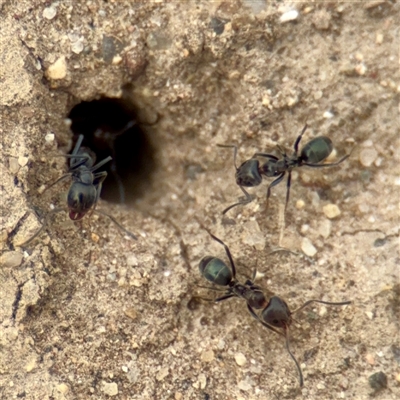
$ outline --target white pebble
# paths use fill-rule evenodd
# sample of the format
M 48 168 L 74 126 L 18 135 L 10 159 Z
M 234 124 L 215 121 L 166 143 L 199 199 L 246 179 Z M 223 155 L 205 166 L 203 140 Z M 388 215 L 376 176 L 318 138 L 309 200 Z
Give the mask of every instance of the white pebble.
M 334 114 L 333 113 L 329 111 L 325 111 L 323 114 L 323 118 L 328 119 L 330 119 L 334 117 Z
M 325 219 L 321 221 L 318 226 L 318 232 L 323 238 L 327 239 L 330 235 L 331 233 L 332 223 L 329 219 Z
M 359 155 L 359 160 L 361 164 L 365 167 L 370 167 L 378 157 L 378 153 L 375 148 L 366 148 L 362 150 L 361 151 Z
M 317 249 L 315 247 L 312 243 L 311 240 L 305 237 L 302 241 L 301 246 L 302 251 L 307 255 L 307 256 L 312 257 L 317 253 Z
M 320 317 L 324 317 L 322 316 L 326 315 L 327 311 L 327 307 L 323 306 L 320 308 L 319 315 Z
M 28 157 L 20 156 L 18 159 L 18 164 L 22 167 L 26 166 L 29 160 L 29 158 Z
M 116 396 L 118 393 L 118 387 L 117 383 L 113 382 L 109 383 L 107 382 L 103 382 L 103 387 L 102 389 L 105 394 L 109 396 Z
M 338 206 L 334 204 L 328 204 L 323 207 L 323 211 L 326 217 L 330 219 L 331 219 L 335 218 L 341 214 L 341 212 Z
M 72 43 L 71 46 L 71 51 L 76 54 L 80 54 L 83 50 L 84 49 L 84 45 L 82 40 L 78 40 L 78 41 Z
M 57 14 L 57 10 L 56 6 L 52 5 L 48 7 L 46 7 L 43 11 L 42 15 L 45 19 L 49 20 L 52 20 L 56 15 Z
M 59 80 L 65 78 L 65 77 L 67 73 L 67 65 L 66 61 L 65 56 L 61 56 L 51 65 L 48 68 L 46 72 L 47 77 L 54 80 Z
M 281 15 L 280 20 L 281 23 L 283 23 L 295 20 L 298 18 L 299 12 L 296 10 L 290 10 Z
M 370 320 L 372 320 L 374 316 L 375 315 L 371 312 L 367 312 L 369 311 L 365 312 L 365 313 Z
M 305 205 L 305 204 L 304 200 L 298 199 L 300 200 L 297 200 L 296 204 L 296 208 L 299 210 L 304 209 Z
M 49 143 L 53 142 L 55 137 L 54 133 L 47 133 L 45 136 L 45 140 L 48 144 Z
M 241 366 L 245 365 L 247 361 L 246 358 L 243 353 L 236 353 L 235 356 L 235 360 L 237 364 L 237 365 Z
M 205 389 L 207 381 L 206 375 L 202 373 L 202 374 L 199 375 L 198 380 L 200 388 L 201 389 Z
M 252 386 L 250 382 L 246 380 L 247 381 L 241 381 L 238 383 L 238 387 L 239 389 L 244 391 L 248 391 L 252 389 Z

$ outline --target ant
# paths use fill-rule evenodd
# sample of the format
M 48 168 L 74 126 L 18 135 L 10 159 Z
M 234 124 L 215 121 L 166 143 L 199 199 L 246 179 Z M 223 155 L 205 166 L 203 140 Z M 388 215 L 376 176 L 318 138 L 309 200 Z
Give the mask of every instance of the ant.
M 95 210 L 100 196 L 103 181 L 107 178 L 107 172 L 94 172 L 113 159 L 110 156 L 95 164 L 96 158 L 95 154 L 88 148 L 81 146 L 84 136 L 80 135 L 71 154 L 62 156 L 70 159 L 69 166 L 69 172 L 60 177 L 48 187 L 47 187 L 43 193 L 58 183 L 70 177 L 72 179 L 72 183 L 68 191 L 67 200 L 67 205 L 69 212 L 69 218 L 74 221 L 81 220 L 90 210 L 90 215 L 94 212 L 108 217 L 122 230 L 133 239 L 137 240 L 137 237 L 123 227 L 116 221 L 114 217 L 102 211 Z M 33 236 L 19 246 L 26 245 L 32 241 L 40 234 L 47 224 L 48 218 L 51 215 L 63 211 L 63 208 L 58 208 L 53 210 L 46 216 L 46 220 L 42 226 Z
M 250 314 L 265 327 L 270 330 L 285 338 L 286 349 L 294 362 L 298 371 L 300 387 L 302 387 L 304 383 L 303 375 L 299 363 L 291 351 L 289 344 L 289 328 L 293 321 L 292 315 L 314 302 L 335 306 L 342 306 L 351 304 L 351 301 L 347 301 L 335 303 L 318 300 L 309 300 L 296 310 L 291 312 L 286 302 L 277 296 L 272 296 L 268 302 L 261 288 L 251 281 L 255 279 L 256 273 L 256 269 L 253 273 L 252 280 L 247 280 L 242 285 L 236 278 L 236 268 L 230 250 L 226 244 L 207 230 L 211 237 L 223 246 L 230 262 L 230 268 L 219 258 L 212 256 L 206 256 L 200 261 L 199 268 L 201 275 L 210 282 L 225 287 L 223 295 L 214 300 L 215 304 L 232 297 L 238 297 L 245 300 Z M 207 288 L 218 291 L 221 289 L 213 288 Z M 261 310 L 260 315 L 254 310 Z M 282 329 L 283 332 L 277 329 Z
M 294 144 L 294 152 L 292 156 L 288 156 L 285 151 L 281 146 L 277 146 L 281 154 L 281 159 L 271 154 L 265 153 L 255 153 L 252 158 L 244 162 L 238 167 L 236 166 L 237 146 L 233 145 L 224 145 L 218 144 L 219 147 L 234 149 L 234 164 L 236 171 L 236 182 L 246 197 L 240 201 L 230 206 L 223 210 L 222 214 L 224 214 L 234 207 L 247 204 L 253 201 L 254 197 L 247 192 L 243 187 L 254 187 L 261 184 L 263 175 L 264 177 L 277 177 L 268 187 L 267 192 L 267 209 L 271 192 L 271 188 L 280 183 L 283 179 L 285 174 L 288 173 L 285 209 L 286 211 L 289 199 L 291 183 L 291 173 L 294 168 L 305 166 L 316 168 L 321 168 L 339 165 L 349 157 L 351 153 L 346 155 L 338 161 L 334 163 L 318 164 L 327 158 L 331 153 L 333 149 L 333 145 L 331 139 L 325 136 L 319 136 L 306 143 L 298 156 L 298 147 L 304 133 L 308 126 L 306 123 L 300 134 L 297 138 Z M 267 162 L 261 163 L 256 157 L 266 158 Z

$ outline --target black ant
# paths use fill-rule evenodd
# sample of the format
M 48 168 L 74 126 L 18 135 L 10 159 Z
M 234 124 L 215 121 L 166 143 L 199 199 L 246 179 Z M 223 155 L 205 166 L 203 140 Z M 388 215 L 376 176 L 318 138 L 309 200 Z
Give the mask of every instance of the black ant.
M 58 179 L 44 190 L 46 191 L 58 183 L 68 178 L 72 178 L 72 183 L 69 189 L 67 197 L 67 205 L 69 212 L 69 218 L 74 221 L 80 220 L 90 211 L 90 215 L 94 212 L 108 217 L 122 230 L 133 239 L 137 240 L 137 237 L 123 227 L 116 221 L 114 217 L 102 211 L 95 210 L 100 196 L 103 181 L 107 178 L 107 172 L 94 172 L 101 167 L 112 160 L 111 155 L 94 165 L 97 157 L 89 148 L 81 147 L 84 136 L 80 135 L 72 152 L 70 155 L 63 155 L 63 157 L 70 158 L 69 167 L 69 172 Z M 63 208 L 58 208 L 51 211 L 46 217 L 45 223 L 42 226 L 32 237 L 20 245 L 21 246 L 28 244 L 32 241 L 40 234 L 47 224 L 48 218 L 51 215 L 63 211 Z
M 244 284 L 239 283 L 236 278 L 236 270 L 231 253 L 227 245 L 221 240 L 207 231 L 214 240 L 223 245 L 229 260 L 231 268 L 226 265 L 224 261 L 214 256 L 206 256 L 200 261 L 199 268 L 201 275 L 209 281 L 217 285 L 226 287 L 225 293 L 213 301 L 217 303 L 232 297 L 238 297 L 245 300 L 250 314 L 264 326 L 270 330 L 284 337 L 287 351 L 294 362 L 298 371 L 300 387 L 302 387 L 304 382 L 302 372 L 299 363 L 291 351 L 289 345 L 289 328 L 293 321 L 292 315 L 314 302 L 328 305 L 341 306 L 351 304 L 351 301 L 347 301 L 335 303 L 318 300 L 311 300 L 307 301 L 299 308 L 295 311 L 291 312 L 286 302 L 279 297 L 275 296 L 271 297 L 268 302 L 260 287 L 255 285 L 251 280 L 246 280 Z M 261 310 L 260 315 L 254 310 Z M 254 271 L 252 280 L 256 275 L 256 271 Z M 281 328 L 283 332 L 276 329 Z
M 298 156 L 298 147 L 304 133 L 309 125 L 306 124 L 294 144 L 294 152 L 292 156 L 288 156 L 285 151 L 281 146 L 277 146 L 281 154 L 281 159 L 271 154 L 265 153 L 255 153 L 252 158 L 246 161 L 237 167 L 236 162 L 237 150 L 237 146 L 233 145 L 222 145 L 218 144 L 219 147 L 230 148 L 234 148 L 234 165 L 236 169 L 235 179 L 237 184 L 247 197 L 223 210 L 223 215 L 235 206 L 249 204 L 254 198 L 243 187 L 254 187 L 261 184 L 263 176 L 268 177 L 278 177 L 268 186 L 267 193 L 267 209 L 272 186 L 273 188 L 283 180 L 285 174 L 288 173 L 285 209 L 286 210 L 289 199 L 291 183 L 291 173 L 294 168 L 305 166 L 316 168 L 321 168 L 335 166 L 340 164 L 350 156 L 350 154 L 345 155 L 342 159 L 334 163 L 318 164 L 329 156 L 334 148 L 331 139 L 325 136 L 319 136 L 306 143 Z M 266 162 L 262 163 L 256 157 L 268 158 Z

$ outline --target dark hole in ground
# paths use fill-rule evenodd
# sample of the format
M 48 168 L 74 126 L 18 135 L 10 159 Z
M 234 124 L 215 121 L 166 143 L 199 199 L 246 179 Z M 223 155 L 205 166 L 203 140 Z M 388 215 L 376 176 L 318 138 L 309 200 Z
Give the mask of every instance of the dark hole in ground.
M 108 175 L 103 184 L 101 198 L 111 202 L 122 203 L 131 203 L 143 195 L 146 189 L 150 186 L 152 174 L 155 168 L 155 154 L 154 147 L 145 128 L 137 119 L 137 111 L 131 103 L 121 99 L 104 98 L 88 102 L 84 101 L 73 107 L 68 116 L 71 121 L 71 129 L 74 134 L 75 143 L 80 134 L 84 134 L 84 140 L 82 145 L 88 147 L 96 153 L 97 163 L 110 155 L 113 159 L 99 170 L 107 171 Z

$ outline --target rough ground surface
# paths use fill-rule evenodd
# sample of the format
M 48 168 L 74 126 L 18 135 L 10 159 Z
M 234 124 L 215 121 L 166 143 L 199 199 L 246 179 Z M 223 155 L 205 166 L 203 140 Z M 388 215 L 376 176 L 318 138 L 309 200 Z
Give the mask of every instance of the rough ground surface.
M 15 2 L 0 0 L 1 210 L 0 398 L 5 399 L 276 399 L 391 399 L 400 398 L 399 287 L 399 84 L 399 5 L 398 1 L 279 3 L 261 1 L 137 3 L 119 1 L 57 2 L 33 0 Z M 62 121 L 74 104 L 102 96 L 131 98 L 142 111 L 144 121 L 155 122 L 147 131 L 156 147 L 158 166 L 145 196 L 124 206 L 101 203 L 99 207 L 109 212 L 140 237 L 137 242 L 124 238 L 106 219 L 94 217 L 74 226 L 64 213 L 55 218 L 38 240 L 23 248 L 18 246 L 41 226 L 35 210 L 47 211 L 64 185 L 40 197 L 38 190 L 65 172 L 65 159 L 51 155 L 68 152 L 72 136 Z M 224 248 L 211 240 L 198 220 L 229 245 L 241 278 L 258 268 L 257 284 L 285 299 L 293 310 L 310 298 L 338 301 L 353 300 L 351 307 L 314 306 L 298 314 L 291 330 L 291 349 L 302 365 L 306 385 L 300 390 L 295 366 L 286 352 L 282 338 L 266 330 L 249 315 L 243 302 L 233 299 L 215 305 L 197 298 L 216 295 L 196 285 L 204 284 L 198 272 L 198 261 L 208 253 L 225 259 Z M 222 218 L 221 211 L 242 194 L 235 184 L 231 150 L 216 147 L 217 143 L 237 144 L 239 163 L 258 151 L 273 152 L 278 143 L 289 149 L 306 121 L 310 126 L 303 141 L 325 134 L 334 141 L 337 159 L 354 148 L 350 158 L 339 167 L 320 170 L 303 168 L 293 173 L 291 199 L 283 222 L 285 183 L 274 188 L 268 211 L 265 207 L 266 182 L 250 191 L 257 199 L 246 207 L 238 207 Z M 379 370 L 387 375 L 387 388 L 374 392 L 367 379 Z M 300 11 L 295 21 L 280 23 L 281 16 L 291 9 Z M 329 220 L 323 207 L 334 204 L 341 214 Z M 294 252 L 271 252 L 279 245 Z M 45 141 L 50 132 L 55 132 L 55 141 Z

